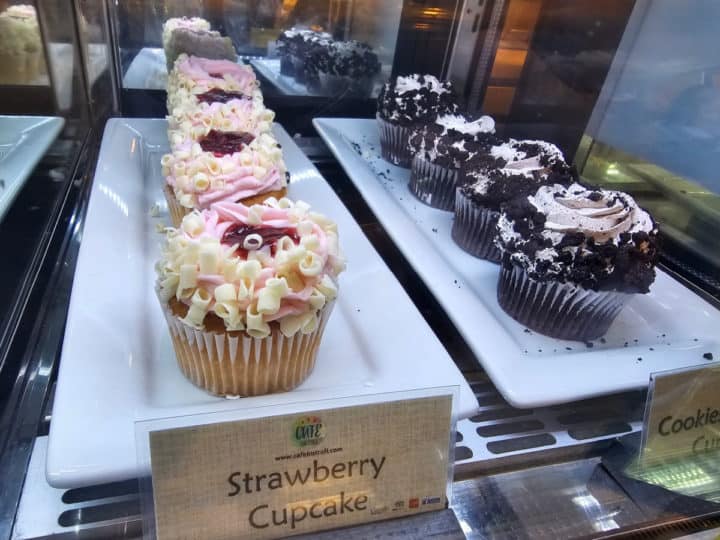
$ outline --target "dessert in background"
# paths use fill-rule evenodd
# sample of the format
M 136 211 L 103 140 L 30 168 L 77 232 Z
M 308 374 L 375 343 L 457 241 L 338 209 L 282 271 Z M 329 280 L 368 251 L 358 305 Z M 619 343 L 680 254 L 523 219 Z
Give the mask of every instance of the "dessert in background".
M 366 97 L 370 95 L 376 77 L 380 71 L 381 65 L 377 56 L 369 45 L 354 40 L 349 41 L 333 41 L 321 47 L 315 55 L 315 62 L 321 90 L 324 94 L 332 96 L 346 95 L 358 97 Z M 312 48 L 308 53 L 308 58 L 313 58 Z
M 506 205 L 499 218 L 497 242 L 502 254 L 502 266 L 498 284 L 498 303 L 509 315 L 529 328 L 556 338 L 586 341 L 602 336 L 633 294 L 647 293 L 655 278 L 655 266 L 658 256 L 656 225 L 650 215 L 639 207 L 631 196 L 622 192 L 588 188 L 576 183 L 566 186 L 557 184 L 542 186 L 532 195 L 515 199 Z
M 277 48 L 281 63 L 281 74 L 294 77 L 299 82 L 305 82 L 307 78 L 306 65 L 309 52 L 319 43 L 329 43 L 332 39 L 329 33 L 321 32 L 317 32 L 306 29 L 297 29 L 293 28 L 282 32 L 277 41 Z
M 413 155 L 408 143 L 414 124 L 433 122 L 439 115 L 456 113 L 458 108 L 451 83 L 440 81 L 432 75 L 422 75 L 414 74 L 407 76 L 399 76 L 386 83 L 382 88 L 378 97 L 377 121 L 379 128 L 381 151 L 383 158 L 394 164 L 406 168 L 410 167 Z
M 170 35 L 165 51 L 168 72 L 172 69 L 177 58 L 182 54 L 186 54 L 208 59 L 237 61 L 237 54 L 230 38 L 222 36 L 219 32 L 208 30 L 194 30 L 187 28 L 176 28 Z
M 44 63 L 40 31 L 34 6 L 26 5 L 15 5 L 9 7 L 0 14 L 0 67 L 0 83 L 21 84 L 26 84 L 37 78 L 44 69 Z
M 242 202 L 248 205 L 261 202 L 270 197 L 282 197 L 286 194 L 287 174 L 280 146 L 272 134 L 266 132 L 255 135 L 251 133 L 212 130 L 197 139 L 189 138 L 174 147 L 171 153 L 164 155 L 161 161 L 163 175 L 166 181 L 164 190 L 173 224 L 178 227 L 184 216 L 196 209 L 207 209 L 214 203 L 222 201 L 233 202 Z
M 186 215 L 179 229 L 170 229 L 157 270 L 156 290 L 168 324 L 180 370 L 194 384 L 216 395 L 250 396 L 291 390 L 304 381 L 313 369 L 320 341 L 338 292 L 337 280 L 345 265 L 339 249 L 336 225 L 301 202 L 269 199 L 266 204 L 248 207 L 240 204 L 220 203 L 207 210 Z
M 198 17 L 177 17 L 168 19 L 163 23 L 162 32 L 162 41 L 163 47 L 167 52 L 168 45 L 172 32 L 180 28 L 199 31 L 211 31 L 211 24 L 205 19 Z
M 464 165 L 459 174 L 458 183 L 459 187 L 454 195 L 454 208 L 455 214 L 452 229 L 452 237 L 461 248 L 474 256 L 496 262 L 500 261 L 500 252 L 495 244 L 496 225 L 502 205 L 517 197 L 531 195 L 543 184 L 557 184 L 568 185 L 576 180 L 576 173 L 565 161 L 562 152 L 554 145 L 543 140 L 512 140 L 479 152 Z
M 445 114 L 439 116 L 432 122 L 418 127 L 413 131 L 408 143 L 414 156 L 412 161 L 409 187 L 411 191 L 419 200 L 428 205 L 443 210 L 452 211 L 455 203 L 455 193 L 458 182 L 458 171 L 463 164 L 480 153 L 487 152 L 492 145 L 499 142 L 495 134 L 495 122 L 489 115 L 473 118 L 458 114 Z

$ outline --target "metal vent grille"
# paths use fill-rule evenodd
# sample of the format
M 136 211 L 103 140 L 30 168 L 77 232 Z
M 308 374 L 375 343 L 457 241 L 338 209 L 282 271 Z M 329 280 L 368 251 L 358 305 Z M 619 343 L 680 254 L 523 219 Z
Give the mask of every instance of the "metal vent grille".
M 645 401 L 645 391 L 638 391 L 537 409 L 515 409 L 505 401 L 483 372 L 469 374 L 468 379 L 478 399 L 480 411 L 470 419 L 460 421 L 457 426 L 456 469 L 460 472 L 469 469 L 497 468 L 507 458 L 522 456 L 531 461 L 533 453 L 564 449 L 562 456 L 566 457 L 574 452 L 580 453 L 597 444 L 640 429 Z

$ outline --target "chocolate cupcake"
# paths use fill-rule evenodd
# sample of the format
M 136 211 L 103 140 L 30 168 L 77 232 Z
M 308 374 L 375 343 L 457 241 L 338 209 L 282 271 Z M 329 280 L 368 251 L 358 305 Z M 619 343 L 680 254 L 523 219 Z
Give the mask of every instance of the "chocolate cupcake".
M 658 257 L 656 224 L 647 212 L 639 208 L 631 196 L 622 192 L 593 189 L 574 183 L 569 186 L 549 185 L 540 187 L 534 195 L 519 198 L 506 205 L 498 220 L 497 244 L 502 253 L 502 267 L 498 285 L 498 302 L 509 315 L 525 326 L 546 335 L 563 339 L 586 341 L 602 336 L 633 294 L 647 293 L 655 278 L 655 267 Z
M 421 202 L 436 208 L 449 211 L 453 211 L 459 170 L 464 163 L 480 153 L 486 153 L 492 145 L 499 142 L 495 135 L 495 123 L 491 117 L 485 116 L 475 119 L 467 116 L 455 114 L 446 114 L 437 117 L 435 121 L 417 128 L 412 134 L 408 143 L 413 155 L 409 187 L 411 191 Z
M 553 144 L 542 141 L 509 140 L 509 142 L 491 147 L 489 151 L 481 151 L 467 162 L 460 172 L 454 202 L 455 217 L 452 229 L 452 237 L 461 248 L 474 256 L 496 262 L 500 262 L 500 253 L 494 242 L 497 221 L 502 205 L 516 197 L 533 194 L 542 184 L 556 184 L 568 185 L 577 179 L 574 170 L 566 164 L 561 151 Z
M 369 45 L 355 40 L 348 41 L 337 41 L 331 42 L 325 47 L 320 48 L 317 57 L 317 72 L 319 76 L 320 86 L 323 93 L 332 96 L 341 95 L 359 97 L 368 97 L 372 90 L 375 78 L 380 71 L 381 67 L 378 57 Z
M 415 124 L 433 122 L 438 115 L 456 113 L 458 108 L 451 82 L 441 82 L 433 75 L 414 75 L 396 77 L 384 85 L 379 93 L 377 117 L 380 133 L 381 152 L 384 159 L 402 167 L 409 168 L 412 160 L 412 152 L 407 142 L 412 134 L 412 128 Z

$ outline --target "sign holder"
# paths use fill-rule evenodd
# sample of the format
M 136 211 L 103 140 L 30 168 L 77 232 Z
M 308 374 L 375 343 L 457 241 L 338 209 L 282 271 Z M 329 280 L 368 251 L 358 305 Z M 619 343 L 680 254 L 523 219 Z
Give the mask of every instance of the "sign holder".
M 456 412 L 460 388 L 453 386 L 248 408 L 136 422 L 136 442 L 144 538 L 272 538 L 337 528 L 446 508 L 451 500 Z
M 703 498 L 720 490 L 720 414 L 720 395 L 717 390 L 720 385 L 720 365 L 700 365 L 692 367 L 651 374 L 644 416 L 640 447 L 636 458 L 626 467 L 625 474 L 629 477 L 659 486 L 684 495 Z

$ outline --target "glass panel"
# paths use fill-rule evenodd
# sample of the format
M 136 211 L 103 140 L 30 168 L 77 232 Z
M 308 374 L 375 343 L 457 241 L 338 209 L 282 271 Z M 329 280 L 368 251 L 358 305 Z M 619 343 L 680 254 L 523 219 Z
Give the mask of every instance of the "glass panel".
M 631 192 L 658 220 L 665 240 L 664 251 L 669 265 L 695 279 L 714 295 L 720 298 L 720 184 L 717 173 L 717 163 L 720 156 L 720 65 L 713 51 L 720 14 L 720 4 L 697 0 L 685 4 L 663 0 L 638 5 L 620 46 L 623 54 L 617 56 L 588 131 L 593 141 L 583 172 L 586 178 L 595 183 Z
M 171 62 L 180 52 L 204 50 L 204 56 L 236 57 L 239 62 L 250 63 L 259 74 L 263 91 L 269 95 L 367 98 L 376 95 L 381 85 L 389 76 L 394 55 L 402 7 L 402 1 L 383 2 L 378 0 L 359 2 L 348 0 L 284 0 L 263 1 L 251 0 L 161 2 L 142 2 L 126 0 L 116 4 L 119 49 L 122 71 L 122 86 L 127 89 L 164 90 L 167 82 L 168 54 Z M 169 19 L 182 16 L 203 18 L 205 22 L 196 22 L 195 31 L 185 29 L 163 36 L 163 24 Z

